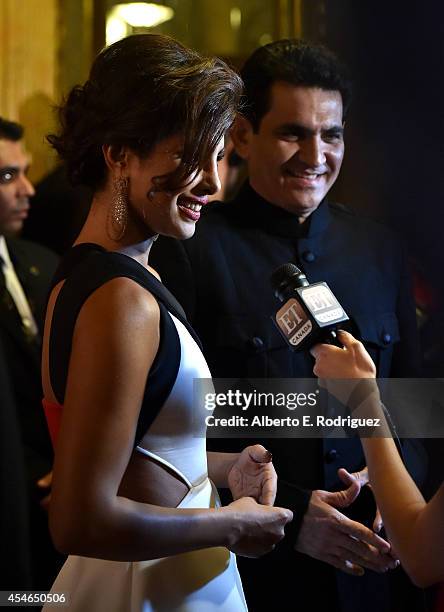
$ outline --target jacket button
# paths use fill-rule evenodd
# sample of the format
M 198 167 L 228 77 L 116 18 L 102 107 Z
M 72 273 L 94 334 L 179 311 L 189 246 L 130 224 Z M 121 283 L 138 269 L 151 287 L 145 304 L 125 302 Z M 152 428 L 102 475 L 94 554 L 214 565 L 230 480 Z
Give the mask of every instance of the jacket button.
M 336 449 L 331 449 L 326 453 L 324 458 L 326 463 L 332 463 L 337 459 L 339 455 Z
M 314 262 L 316 260 L 316 256 L 313 252 L 309 251 L 305 251 L 302 255 L 303 258 L 305 262 L 310 263 Z
M 383 343 L 387 345 L 390 344 L 392 337 L 391 339 L 391 334 L 387 333 L 386 332 L 383 336 L 382 341 L 383 339 Z
M 255 349 L 259 351 L 260 350 L 264 347 L 264 343 L 262 339 L 259 337 L 253 337 L 251 340 L 251 344 Z

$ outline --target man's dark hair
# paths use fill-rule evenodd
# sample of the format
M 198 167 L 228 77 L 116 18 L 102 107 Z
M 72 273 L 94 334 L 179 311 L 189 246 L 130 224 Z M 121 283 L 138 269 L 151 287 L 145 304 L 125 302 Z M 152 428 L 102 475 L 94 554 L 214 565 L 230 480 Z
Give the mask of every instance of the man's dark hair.
M 4 119 L 0 117 L 0 139 L 10 140 L 11 141 L 16 142 L 22 139 L 24 131 L 23 127 L 20 124 Z
M 180 164 L 176 170 L 157 182 L 159 187 L 172 191 L 185 184 L 195 171 L 203 167 L 220 139 L 231 125 L 238 109 L 242 91 L 241 78 L 220 59 L 203 57 L 169 37 L 158 34 L 139 34 L 122 39 L 102 51 L 94 61 L 89 78 L 84 85 L 74 87 L 59 110 L 61 128 L 59 134 L 48 135 L 48 140 L 65 162 L 70 179 L 98 190 L 106 180 L 106 168 L 101 145 L 127 146 L 141 157 L 147 157 L 157 143 L 172 135 L 183 134 L 184 144 Z
M 284 39 L 266 45 L 255 50 L 252 55 L 248 58 L 241 71 L 241 75 L 245 86 L 245 105 L 243 111 L 244 116 L 250 121 L 254 130 L 258 131 L 262 117 L 270 110 L 270 95 L 272 84 L 277 81 L 282 81 L 296 86 L 313 87 L 328 91 L 339 91 L 342 97 L 344 119 L 348 111 L 351 95 L 351 85 L 346 68 L 331 51 L 322 46 L 295 39 Z

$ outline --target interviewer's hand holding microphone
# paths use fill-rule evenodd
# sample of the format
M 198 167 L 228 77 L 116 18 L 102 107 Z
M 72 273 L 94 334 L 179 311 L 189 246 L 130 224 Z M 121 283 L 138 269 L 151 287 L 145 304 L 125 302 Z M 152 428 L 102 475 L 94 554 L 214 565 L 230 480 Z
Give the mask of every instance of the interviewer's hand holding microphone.
M 317 344 L 311 348 L 310 352 L 315 359 L 315 364 L 313 370 L 314 374 L 318 377 L 320 386 L 326 388 L 328 392 L 349 408 L 354 413 L 358 411 L 360 406 L 363 411 L 367 399 L 371 397 L 379 401 L 379 391 L 376 381 L 376 367 L 362 343 L 357 340 L 349 333 L 342 330 L 337 330 L 337 337 L 341 347 L 328 344 Z

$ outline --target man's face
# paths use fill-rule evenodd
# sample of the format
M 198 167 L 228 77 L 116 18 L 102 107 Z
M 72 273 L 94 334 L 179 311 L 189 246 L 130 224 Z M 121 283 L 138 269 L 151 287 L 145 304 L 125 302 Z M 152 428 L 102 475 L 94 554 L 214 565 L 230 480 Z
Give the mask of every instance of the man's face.
M 244 120 L 243 144 L 239 148 L 239 153 L 247 160 L 250 182 L 254 190 L 271 203 L 287 210 L 299 216 L 302 222 L 317 208 L 334 183 L 339 173 L 344 155 L 342 98 L 339 91 L 326 91 L 315 87 L 295 86 L 285 82 L 278 81 L 272 84 L 270 109 L 261 120 L 258 133 L 254 133 L 249 122 Z
M 27 216 L 29 208 L 29 199 L 35 192 L 33 187 L 26 175 L 29 167 L 29 159 L 23 148 L 21 140 L 16 142 L 0 138 L 0 235 L 7 233 L 18 233 L 22 228 L 24 220 Z

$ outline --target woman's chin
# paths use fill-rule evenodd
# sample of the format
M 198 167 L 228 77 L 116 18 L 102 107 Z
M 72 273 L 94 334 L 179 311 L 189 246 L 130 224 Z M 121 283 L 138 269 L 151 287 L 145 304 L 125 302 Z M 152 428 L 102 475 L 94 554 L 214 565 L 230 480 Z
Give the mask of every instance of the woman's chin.
M 181 223 L 180 226 L 175 226 L 168 235 L 179 240 L 186 240 L 190 238 L 194 235 L 195 231 L 195 223 Z

